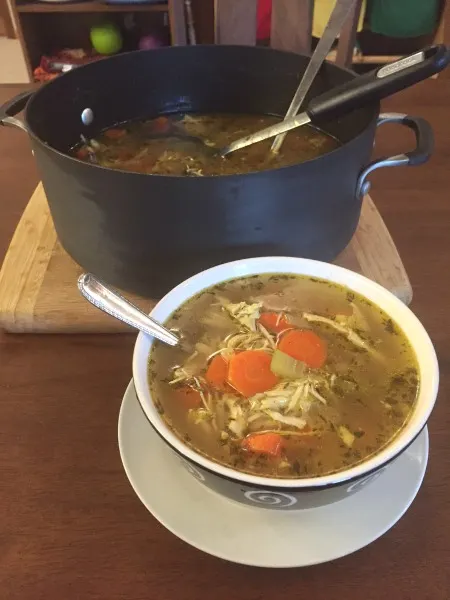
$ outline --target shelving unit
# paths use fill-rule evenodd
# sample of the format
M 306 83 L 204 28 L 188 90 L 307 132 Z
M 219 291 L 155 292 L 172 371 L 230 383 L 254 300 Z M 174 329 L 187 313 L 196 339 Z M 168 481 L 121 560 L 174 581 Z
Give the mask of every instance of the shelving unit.
M 401 59 L 403 55 L 397 55 L 355 54 L 352 59 L 352 65 L 373 65 L 386 64 Z M 431 43 L 436 44 L 444 43 L 444 32 L 445 24 L 444 11 L 442 11 L 442 16 L 435 34 L 434 38 Z M 334 62 L 336 58 L 336 52 L 334 51 L 328 55 L 327 59 Z M 433 78 L 437 78 L 439 76 L 434 74 Z
M 17 13 L 99 13 L 130 12 L 169 12 L 168 3 L 164 2 L 160 4 L 107 4 L 96 0 L 85 2 L 63 3 L 59 4 L 55 3 L 31 2 L 16 4 Z
M 125 13 L 136 15 L 136 19 L 151 19 L 154 15 L 168 14 L 171 41 L 172 45 L 182 45 L 186 43 L 186 30 L 183 0 L 169 0 L 155 4 L 138 3 L 108 4 L 99 0 L 91 0 L 84 2 L 55 3 L 51 2 L 16 2 L 12 8 L 14 18 L 17 24 L 17 32 L 22 48 L 30 80 L 33 81 L 33 71 L 39 65 L 42 54 L 50 54 L 56 49 L 67 47 L 90 47 L 89 36 L 89 28 L 103 19 L 106 13 L 112 21 L 120 21 Z
M 38 65 L 42 55 L 50 53 L 59 46 L 64 47 L 90 47 L 89 36 L 89 27 L 105 18 L 118 22 L 123 19 L 123 14 L 130 13 L 135 14 L 137 20 L 149 19 L 164 14 L 168 14 L 171 41 L 172 45 L 181 45 L 186 43 L 186 27 L 183 0 L 170 0 L 149 4 L 107 4 L 99 0 L 91 0 L 84 2 L 67 2 L 63 3 L 16 0 L 13 10 L 18 36 L 21 43 L 31 82 L 34 68 Z M 214 38 L 214 12 L 215 0 L 193 0 L 192 4 L 198 43 L 211 43 Z M 402 49 L 394 49 L 392 53 L 383 54 L 382 49 L 375 48 L 375 52 L 348 56 L 348 63 L 357 66 L 384 64 L 396 60 L 410 51 L 402 53 Z M 446 0 L 441 0 L 441 21 L 432 40 L 418 41 L 418 47 L 431 43 L 442 43 L 444 39 L 444 19 Z M 336 53 L 332 52 L 327 58 L 332 61 L 336 59 Z M 240 0 L 244 3 L 250 0 Z

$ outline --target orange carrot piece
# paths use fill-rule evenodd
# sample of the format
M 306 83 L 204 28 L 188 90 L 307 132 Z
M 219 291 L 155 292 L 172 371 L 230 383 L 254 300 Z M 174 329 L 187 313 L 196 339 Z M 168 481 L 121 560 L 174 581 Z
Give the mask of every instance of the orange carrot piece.
M 170 126 L 170 121 L 167 117 L 161 116 L 155 119 L 152 123 L 152 128 L 155 133 L 163 133 L 167 132 Z
M 127 132 L 126 131 L 125 129 L 117 128 L 112 128 L 105 131 L 104 132 L 105 137 L 106 137 L 112 140 L 116 140 L 121 138 L 125 136 Z
M 233 355 L 230 359 L 228 371 L 228 383 L 236 390 L 245 397 L 249 397 L 259 392 L 263 392 L 273 387 L 278 383 L 279 378 L 270 371 L 271 356 L 262 350 L 247 350 Z
M 260 315 L 259 319 L 259 323 L 266 329 L 270 332 L 275 333 L 279 333 L 284 330 L 288 328 L 290 325 L 288 318 L 284 315 L 274 312 L 265 312 Z
M 319 368 L 323 366 L 326 360 L 327 354 L 327 347 L 325 341 L 320 338 L 317 334 L 310 330 L 292 330 L 285 333 L 281 338 L 278 344 L 278 349 L 288 355 L 295 359 L 303 362 L 312 368 Z
M 243 448 L 252 452 L 272 455 L 273 456 L 279 456 L 283 447 L 283 437 L 275 433 L 262 433 L 260 434 L 256 433 L 248 436 L 243 440 L 242 444 Z
M 82 147 L 76 150 L 76 157 L 81 160 L 83 160 L 87 158 L 89 153 L 88 149 L 86 147 Z
M 228 362 L 221 354 L 217 354 L 210 362 L 205 376 L 206 381 L 213 387 L 221 391 L 225 391 L 229 389 L 227 382 L 228 368 Z
M 174 390 L 176 399 L 187 410 L 197 408 L 202 404 L 201 396 L 199 392 L 188 386 L 185 386 Z

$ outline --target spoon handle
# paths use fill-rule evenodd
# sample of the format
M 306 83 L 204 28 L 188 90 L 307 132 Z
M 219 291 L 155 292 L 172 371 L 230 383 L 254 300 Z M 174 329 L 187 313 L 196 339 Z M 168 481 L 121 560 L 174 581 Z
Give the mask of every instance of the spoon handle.
M 284 118 L 286 120 L 297 114 L 315 78 L 333 45 L 334 41 L 339 34 L 356 0 L 337 0 L 335 6 L 324 31 L 309 62 L 289 107 Z M 278 152 L 283 142 L 286 133 L 277 136 L 274 140 L 271 147 L 271 151 L 275 153 Z
M 179 343 L 179 338 L 173 333 L 155 321 L 133 304 L 98 280 L 96 277 L 89 273 L 85 273 L 78 278 L 78 287 L 82 295 L 91 303 L 99 309 L 110 315 L 147 334 L 152 336 L 169 345 L 174 346 Z
M 306 110 L 313 123 L 335 119 L 362 107 L 372 105 L 391 95 L 415 84 L 441 71 L 448 66 L 450 59 L 450 50 L 443 44 L 428 47 L 420 51 L 359 76 L 312 99 L 309 103 Z

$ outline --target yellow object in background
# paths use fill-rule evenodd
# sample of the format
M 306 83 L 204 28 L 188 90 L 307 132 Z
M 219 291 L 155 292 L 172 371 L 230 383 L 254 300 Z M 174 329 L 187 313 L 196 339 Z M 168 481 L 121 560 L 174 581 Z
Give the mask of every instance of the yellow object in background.
M 313 27 L 313 36 L 317 38 L 321 37 L 336 3 L 336 0 L 314 0 Z M 364 18 L 367 0 L 363 0 L 358 24 L 357 31 L 361 31 L 363 27 Z

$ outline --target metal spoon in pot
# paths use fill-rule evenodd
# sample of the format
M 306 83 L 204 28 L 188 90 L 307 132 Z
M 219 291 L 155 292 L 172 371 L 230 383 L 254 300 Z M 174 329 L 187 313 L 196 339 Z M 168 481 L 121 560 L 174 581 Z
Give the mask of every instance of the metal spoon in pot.
M 201 138 L 180 134 L 174 135 L 201 146 L 208 155 L 214 154 L 224 157 L 231 153 L 264 140 L 284 134 L 294 129 L 310 123 L 315 125 L 335 119 L 368 105 L 374 104 L 387 97 L 435 74 L 444 69 L 450 61 L 450 52 L 445 45 L 439 44 L 428 48 L 354 78 L 310 100 L 305 111 L 297 115 L 237 140 L 222 149 L 207 145 Z
M 250 145 L 287 132 L 298 127 L 311 123 L 316 124 L 338 118 L 352 111 L 377 102 L 391 95 L 433 75 L 444 69 L 450 61 L 450 52 L 444 44 L 435 45 L 357 77 L 324 93 L 310 101 L 305 112 L 235 141 L 226 147 L 215 151 L 224 156 Z
M 156 338 L 161 341 L 169 345 L 174 346 L 180 345 L 181 338 L 150 317 L 129 301 L 103 283 L 90 273 L 85 273 L 78 278 L 78 287 L 82 295 L 94 306 L 115 318 L 120 320 L 146 334 Z
M 335 5 L 324 31 L 316 47 L 308 64 L 284 118 L 286 120 L 296 115 L 300 109 L 313 82 L 349 15 L 350 11 L 355 4 L 357 0 L 338 0 Z M 281 134 L 274 139 L 271 148 L 271 152 L 277 153 L 280 149 L 286 134 Z

